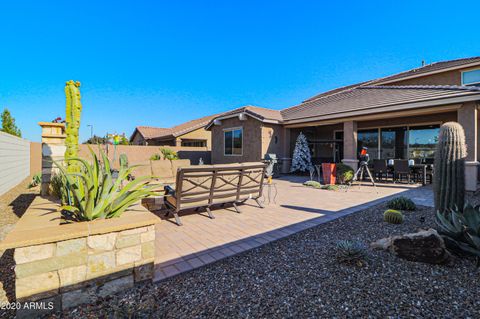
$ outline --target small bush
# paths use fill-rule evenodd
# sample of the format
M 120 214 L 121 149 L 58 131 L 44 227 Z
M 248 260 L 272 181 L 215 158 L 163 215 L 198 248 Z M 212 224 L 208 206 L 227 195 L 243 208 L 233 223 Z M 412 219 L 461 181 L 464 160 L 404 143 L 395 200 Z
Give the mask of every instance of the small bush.
M 402 197 L 398 197 L 391 200 L 387 203 L 387 207 L 390 209 L 399 210 L 412 211 L 416 209 L 416 205 L 415 204 L 411 199 L 401 196 Z
M 403 215 L 400 211 L 392 209 L 389 209 L 384 212 L 384 221 L 393 224 L 399 224 L 403 223 Z
M 40 184 L 41 184 L 42 179 L 42 175 L 41 173 L 37 173 L 32 177 L 32 181 L 29 183 L 28 188 L 32 188 L 38 186 Z
M 339 189 L 339 186 L 337 185 L 323 185 L 322 184 L 321 189 L 326 190 L 328 190 L 335 191 Z
M 322 186 L 319 182 L 311 180 L 306 182 L 305 181 L 304 186 L 305 186 L 317 188 L 321 188 Z
M 170 161 L 177 160 L 179 159 L 177 152 L 174 151 L 168 148 L 164 147 L 165 148 L 160 148 L 160 151 L 163 156 L 163 158 Z
M 160 159 L 162 158 L 160 154 L 156 153 L 157 154 L 153 154 L 150 158 L 150 160 L 154 161 L 158 160 L 162 160 Z
M 362 266 L 365 262 L 367 255 L 367 251 L 366 247 L 362 243 L 358 241 L 346 240 L 341 240 L 336 245 L 336 257 L 337 261 L 341 262 L 341 263 L 354 264 L 358 266 Z
M 336 173 L 337 183 L 341 184 L 345 184 L 348 183 L 353 179 L 354 175 L 354 169 L 347 165 L 342 163 L 338 163 L 337 165 L 336 163 Z

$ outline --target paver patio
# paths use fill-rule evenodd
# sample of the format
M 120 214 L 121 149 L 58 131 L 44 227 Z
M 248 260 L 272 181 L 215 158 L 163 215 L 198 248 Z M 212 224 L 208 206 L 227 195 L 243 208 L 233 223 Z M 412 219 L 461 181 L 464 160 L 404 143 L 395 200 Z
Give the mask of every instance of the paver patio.
M 420 200 L 422 205 L 427 205 L 432 201 L 429 197 L 430 187 L 419 187 L 419 185 L 393 184 L 377 184 L 378 195 L 371 185 L 354 186 L 347 190 L 332 191 L 307 188 L 301 184 L 307 178 L 290 176 L 275 180 L 278 192 L 275 203 L 266 204 L 263 209 L 256 206 L 254 201 L 248 201 L 240 207 L 243 213 L 239 214 L 230 206 L 212 210 L 216 219 L 209 219 L 206 213 L 186 212 L 181 215 L 183 226 L 178 226 L 174 223 L 174 219 L 163 219 L 156 227 L 156 246 L 155 277 L 156 281 L 184 272 L 264 244 L 314 226 L 369 207 L 401 193 L 413 199 Z

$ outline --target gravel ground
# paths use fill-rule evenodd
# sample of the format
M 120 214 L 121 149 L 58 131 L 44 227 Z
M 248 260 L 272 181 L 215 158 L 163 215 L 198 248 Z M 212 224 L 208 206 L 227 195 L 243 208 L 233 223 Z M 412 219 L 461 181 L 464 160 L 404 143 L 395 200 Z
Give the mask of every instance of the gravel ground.
M 339 264 L 334 257 L 336 242 L 343 239 L 353 239 L 368 243 L 387 236 L 411 232 L 434 225 L 432 208 L 419 207 L 417 211 L 405 213 L 405 222 L 401 225 L 391 225 L 383 222 L 382 216 L 385 206 L 380 205 L 373 208 L 330 222 L 241 254 L 155 284 L 145 284 L 115 296 L 110 296 L 97 304 L 79 307 L 54 317 L 77 318 L 115 318 L 122 317 L 145 318 L 154 317 L 158 318 L 293 317 L 439 317 L 480 317 L 480 270 L 476 269 L 472 259 L 454 259 L 450 265 L 444 266 L 415 263 L 399 259 L 386 252 L 369 250 L 367 264 L 363 267 Z

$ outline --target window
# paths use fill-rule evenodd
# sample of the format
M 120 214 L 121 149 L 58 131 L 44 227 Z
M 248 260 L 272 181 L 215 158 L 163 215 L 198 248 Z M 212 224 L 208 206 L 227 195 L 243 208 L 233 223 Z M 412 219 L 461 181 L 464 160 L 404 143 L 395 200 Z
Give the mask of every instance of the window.
M 393 128 L 381 128 L 381 139 L 380 158 L 385 159 L 405 159 L 407 150 L 406 142 L 407 136 L 407 127 L 397 127 Z
M 243 151 L 243 129 L 241 128 L 234 128 L 232 129 L 228 129 L 224 131 L 224 154 L 227 155 L 242 155 Z
M 433 126 L 411 127 L 410 126 L 408 142 L 409 140 L 408 150 L 409 154 L 408 158 L 433 158 L 434 156 L 436 144 L 438 140 L 439 129 L 439 125 L 431 125 Z
M 378 157 L 378 129 L 375 129 L 371 130 L 366 130 L 358 131 L 357 140 L 358 138 L 357 149 L 358 153 L 361 153 L 360 152 L 363 147 L 367 147 L 368 149 L 368 153 L 370 157 L 370 159 L 377 159 Z
M 181 146 L 190 147 L 206 147 L 207 145 L 207 141 L 205 140 L 182 140 L 181 142 Z
M 475 70 L 462 72 L 462 85 L 469 85 L 476 86 L 480 86 L 480 69 Z

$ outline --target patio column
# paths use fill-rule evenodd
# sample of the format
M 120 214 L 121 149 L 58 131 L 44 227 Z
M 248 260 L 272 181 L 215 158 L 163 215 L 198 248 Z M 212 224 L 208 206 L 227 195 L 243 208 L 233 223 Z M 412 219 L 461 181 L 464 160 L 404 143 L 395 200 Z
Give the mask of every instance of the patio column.
M 180 138 L 176 138 L 175 141 L 175 145 L 174 146 L 180 147 L 181 145 L 182 139 Z
M 357 150 L 357 121 L 349 121 L 344 123 L 344 141 L 343 143 L 344 157 L 342 160 L 343 163 L 350 166 L 356 171 L 358 167 Z
M 477 109 L 478 105 L 474 102 L 469 102 L 462 105 L 462 106 L 457 112 L 457 117 L 458 121 L 464 128 L 467 147 L 467 155 L 465 165 L 465 184 L 467 191 L 477 191 L 478 175 L 478 167 L 479 163 L 477 159 L 478 133 L 478 126 Z
M 50 192 L 50 183 L 52 175 L 58 172 L 58 168 L 53 164 L 53 160 L 60 162 L 63 161 L 66 149 L 65 142 L 66 137 L 65 132 L 65 123 L 38 122 L 42 129 L 41 142 L 42 140 L 42 172 L 41 195 L 46 197 Z
M 282 143 L 281 165 L 281 173 L 285 174 L 290 172 L 291 165 L 292 159 L 291 160 L 290 141 L 290 129 L 288 128 L 283 128 L 282 135 L 281 134 L 282 138 L 281 144 Z

